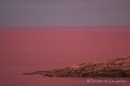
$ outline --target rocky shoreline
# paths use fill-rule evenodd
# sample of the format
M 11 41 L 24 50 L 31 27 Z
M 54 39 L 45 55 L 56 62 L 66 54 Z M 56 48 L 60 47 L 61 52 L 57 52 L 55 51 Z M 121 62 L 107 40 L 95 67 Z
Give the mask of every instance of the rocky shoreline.
M 22 73 L 25 75 L 32 75 L 39 74 L 44 76 L 53 77 L 130 77 L 130 56 L 122 58 L 118 58 L 110 60 L 109 60 L 106 62 L 94 62 L 96 63 L 90 62 L 86 63 L 82 63 L 78 65 L 71 66 L 69 67 L 56 69 L 44 71 L 39 71 L 28 73 Z

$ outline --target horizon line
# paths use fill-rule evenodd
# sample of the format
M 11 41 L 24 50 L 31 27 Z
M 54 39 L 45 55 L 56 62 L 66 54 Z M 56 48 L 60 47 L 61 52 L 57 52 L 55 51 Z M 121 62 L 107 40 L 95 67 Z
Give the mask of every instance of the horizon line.
M 107 25 L 109 26 L 105 25 L 95 25 L 91 26 L 93 25 L 83 26 L 51 26 L 47 25 L 49 26 L 0 26 L 1 27 L 130 27 L 130 25 Z
M 33 26 L 35 27 L 31 26 L 3 26 L 5 27 L 1 26 L 3 27 L 0 26 L 0 32 L 130 32 L 130 26 Z

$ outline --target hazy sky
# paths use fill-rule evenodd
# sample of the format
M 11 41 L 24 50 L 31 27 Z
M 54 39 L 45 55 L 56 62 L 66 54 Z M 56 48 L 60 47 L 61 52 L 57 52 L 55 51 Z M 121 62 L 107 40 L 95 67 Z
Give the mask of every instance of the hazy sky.
M 129 26 L 130 24 L 130 0 L 1 0 L 0 3 L 0 26 Z

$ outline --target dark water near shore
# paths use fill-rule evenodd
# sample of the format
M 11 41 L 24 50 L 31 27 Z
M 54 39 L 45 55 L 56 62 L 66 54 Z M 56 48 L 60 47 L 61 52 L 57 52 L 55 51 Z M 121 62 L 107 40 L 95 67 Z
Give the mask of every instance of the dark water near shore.
M 43 77 L 39 75 L 30 76 L 20 75 L 15 74 L 13 75 L 2 75 L 0 78 L 0 86 L 105 86 L 103 85 L 108 86 L 129 86 L 130 84 L 130 78 L 67 78 L 69 77 L 62 78 L 58 77 L 60 78 L 56 77 Z M 95 81 L 98 80 L 110 80 L 110 82 L 93 82 L 95 79 Z M 114 81 L 119 81 L 119 80 L 123 82 L 111 82 Z M 87 82 L 87 80 L 91 80 L 91 82 Z
M 126 82 L 124 83 L 88 83 L 87 80 L 91 78 L 67 78 L 47 77 L 43 77 L 39 75 L 29 76 L 22 75 L 22 73 L 26 72 L 30 72 L 40 70 L 46 70 L 65 67 L 77 64 L 84 62 L 97 61 L 106 61 L 109 59 L 130 55 L 130 36 L 129 32 L 103 32 L 99 33 L 93 32 L 92 33 L 88 32 L 78 33 L 79 32 L 71 33 L 68 32 L 64 33 L 65 32 L 60 33 L 56 32 L 50 33 L 52 32 L 44 33 L 45 32 L 37 33 L 25 32 L 19 33 L 21 32 L 16 33 L 10 32 L 2 32 L 4 33 L 0 33 L 0 86 L 105 86 L 103 85 L 110 86 L 129 86 L 130 84 L 130 78 L 111 78 L 114 80 L 126 80 Z M 108 79 L 112 79 L 110 78 L 92 78 L 97 80 Z

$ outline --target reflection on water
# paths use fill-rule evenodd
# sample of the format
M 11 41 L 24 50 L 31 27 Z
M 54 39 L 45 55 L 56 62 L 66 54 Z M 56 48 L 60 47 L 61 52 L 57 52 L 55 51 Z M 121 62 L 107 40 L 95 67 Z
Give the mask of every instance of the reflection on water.
M 39 75 L 28 76 L 22 75 L 1 75 L 0 78 L 0 86 L 105 86 L 103 85 L 108 86 L 129 86 L 130 84 L 130 78 L 80 78 L 82 77 L 75 78 L 71 78 L 67 77 L 63 78 L 57 77 L 43 77 Z M 109 83 L 110 82 L 104 83 L 95 82 L 89 83 L 87 81 L 88 79 L 99 80 L 105 80 L 109 79 L 108 80 L 110 79 L 114 81 L 124 80 L 127 82 L 123 83 L 113 83 L 115 82 L 111 83 L 113 82 Z
M 88 32 L 82 33 L 26 33 L 22 32 L 24 33 L 0 33 L 0 38 L 1 36 L 0 43 L 0 86 L 105 86 L 129 86 L 130 84 L 130 79 L 128 78 L 121 78 L 122 79 L 126 79 L 127 81 L 128 82 L 121 84 L 120 82 L 119 84 L 113 83 L 87 83 L 87 78 L 58 78 L 54 77 L 52 78 L 39 76 L 37 75 L 33 76 L 29 76 L 19 75 L 25 72 L 30 72 L 40 70 L 45 70 L 57 68 L 65 67 L 73 65 L 84 62 L 87 62 L 100 60 L 105 61 L 109 59 L 125 56 L 129 56 L 130 46 L 130 34 L 126 32 L 126 33 L 122 32 L 118 33 L 115 32 L 111 33 L 86 33 Z M 115 78 L 115 79 L 119 79 L 119 78 Z

